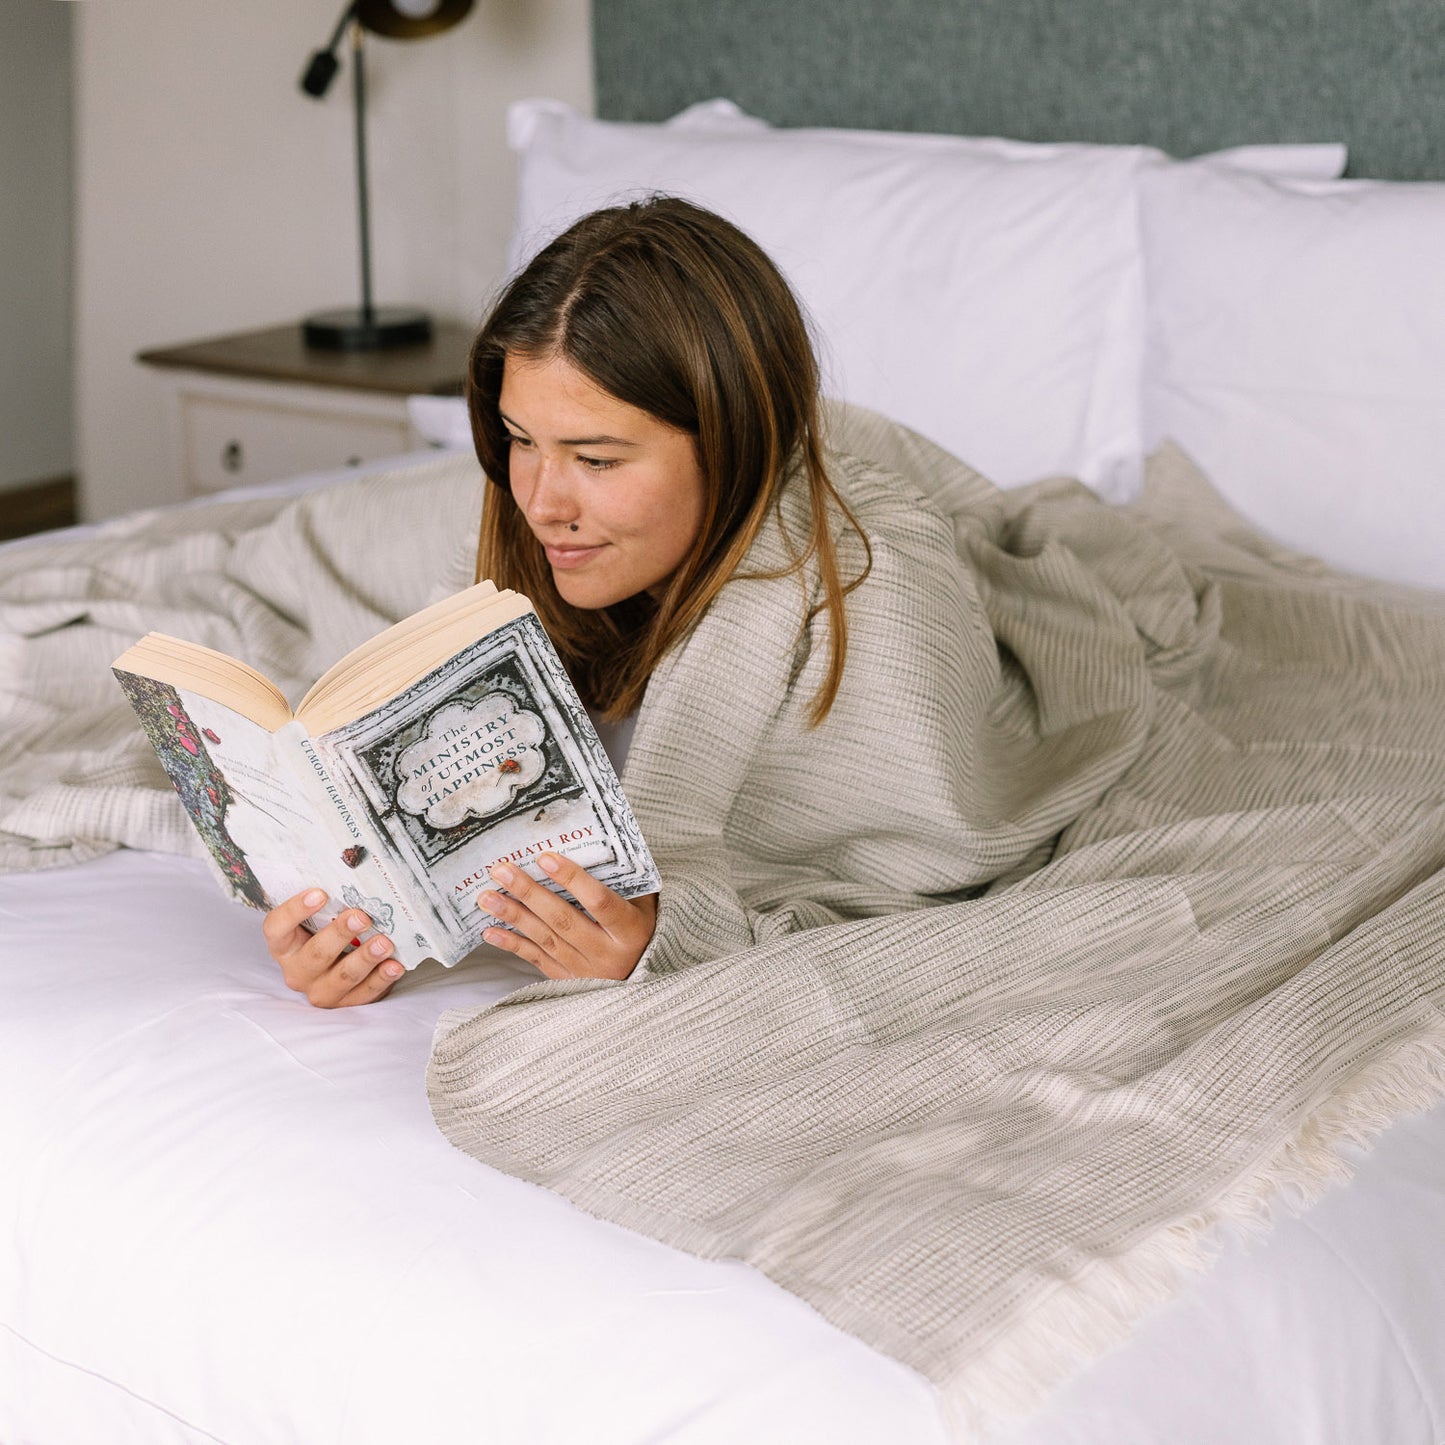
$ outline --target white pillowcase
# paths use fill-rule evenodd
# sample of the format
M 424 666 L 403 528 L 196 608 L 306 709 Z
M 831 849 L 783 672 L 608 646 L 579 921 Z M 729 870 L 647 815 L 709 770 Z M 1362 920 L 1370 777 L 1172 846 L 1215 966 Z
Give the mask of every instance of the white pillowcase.
M 509 140 L 520 157 L 519 209 L 511 260 L 517 266 L 577 217 L 596 207 L 655 191 L 684 195 L 730 218 L 759 242 L 789 278 L 813 324 L 826 391 L 890 415 L 926 435 L 1005 486 L 1058 474 L 1077 476 L 1110 497 L 1131 493 L 1143 455 L 1140 378 L 1143 326 L 1136 187 L 1141 171 L 1168 161 L 1155 149 L 884 132 L 775 129 L 725 102 L 707 102 L 660 126 L 598 122 L 557 101 L 523 101 L 509 112 Z M 1342 145 L 1247 148 L 1220 161 L 1307 174 L 1338 174 L 1345 160 Z
M 412 428 L 425 443 L 438 449 L 472 452 L 475 446 L 466 401 L 460 397 L 449 397 L 430 394 L 418 394 L 407 397 L 408 419 Z
M 1445 586 L 1445 183 L 1369 181 L 1295 182 L 1182 164 L 1151 171 L 1142 180 L 1142 215 L 1149 310 L 1145 397 L 1146 441 L 1172 437 L 1196 460 L 1235 509 L 1276 539 L 1348 570 L 1401 582 Z

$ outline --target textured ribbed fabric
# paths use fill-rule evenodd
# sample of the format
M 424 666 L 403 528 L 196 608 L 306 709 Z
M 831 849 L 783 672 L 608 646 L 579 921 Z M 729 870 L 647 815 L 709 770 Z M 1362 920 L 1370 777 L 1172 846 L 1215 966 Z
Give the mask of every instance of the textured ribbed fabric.
M 1153 459 L 1145 499 L 1119 512 L 1068 482 L 1003 495 L 922 441 L 853 413 L 834 438 L 877 464 L 835 455 L 834 476 L 872 541 L 873 573 L 851 597 L 846 681 L 826 724 L 809 731 L 804 716 L 824 667 L 820 620 L 798 634 L 808 603 L 796 579 L 735 581 L 648 687 L 623 781 L 665 878 L 656 937 L 631 981 L 542 981 L 482 1013 L 442 1019 L 428 1076 L 433 1112 L 449 1139 L 482 1161 L 559 1191 L 588 1210 L 698 1254 L 746 1259 L 839 1325 L 933 1378 L 960 1433 L 995 1411 L 1023 1410 L 1172 1291 L 1219 1219 L 1253 1219 L 1282 1186 L 1301 1200 L 1341 1173 L 1333 1148 L 1439 1096 L 1445 1073 L 1445 601 L 1340 579 L 1251 535 L 1172 449 Z M 760 569 L 783 555 L 776 532 L 758 543 Z M 790 493 L 784 519 L 797 528 L 802 501 Z
M 122 844 L 199 855 L 202 847 L 110 671 L 111 661 L 147 631 L 165 631 L 218 649 L 255 666 L 296 702 L 311 682 L 352 647 L 431 600 L 472 582 L 481 474 L 474 460 L 452 455 L 291 500 L 269 497 L 133 514 L 85 536 L 0 548 L 0 871 L 79 862 Z

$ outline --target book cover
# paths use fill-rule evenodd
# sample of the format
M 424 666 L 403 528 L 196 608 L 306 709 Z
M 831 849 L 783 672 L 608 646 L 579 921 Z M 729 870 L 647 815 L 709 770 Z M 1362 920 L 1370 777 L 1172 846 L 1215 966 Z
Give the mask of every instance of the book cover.
M 319 881 L 342 907 L 338 870 L 325 866 L 331 837 L 278 767 L 273 736 L 249 719 L 199 693 L 117 668 L 115 674 L 200 838 L 222 884 L 234 899 L 264 910 Z
M 313 740 L 317 751 L 339 789 L 355 801 L 377 846 L 376 865 L 425 917 L 426 931 L 457 956 L 480 944 L 482 929 L 497 922 L 476 907 L 477 894 L 493 886 L 487 871 L 496 861 L 507 860 L 560 893 L 534 862 L 545 851 L 567 856 L 625 898 L 653 892 L 660 886 L 655 866 L 609 760 L 536 616 L 527 614 L 480 638 L 382 706 Z

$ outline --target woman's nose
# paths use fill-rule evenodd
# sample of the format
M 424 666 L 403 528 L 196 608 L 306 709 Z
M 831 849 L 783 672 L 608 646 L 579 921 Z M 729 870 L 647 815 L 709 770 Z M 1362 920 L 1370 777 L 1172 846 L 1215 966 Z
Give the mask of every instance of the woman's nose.
M 563 469 L 546 457 L 538 459 L 532 486 L 523 506 L 524 513 L 532 523 L 570 522 L 577 514 L 576 499 L 563 474 Z

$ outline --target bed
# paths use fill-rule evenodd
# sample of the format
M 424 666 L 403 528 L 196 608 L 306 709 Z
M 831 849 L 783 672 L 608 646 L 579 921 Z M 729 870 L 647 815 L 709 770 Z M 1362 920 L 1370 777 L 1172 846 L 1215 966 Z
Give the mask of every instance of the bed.
M 696 195 L 746 223 L 792 276 L 820 333 L 831 391 L 899 418 L 1006 486 L 1070 474 L 1117 503 L 1137 493 L 1146 456 L 1168 437 L 1189 451 L 1233 510 L 1289 548 L 1385 583 L 1445 590 L 1445 509 L 1439 505 L 1445 377 L 1445 180 L 1434 167 L 1443 102 L 1391 59 L 1445 39 L 1445 19 L 1428 7 L 1307 6 L 1310 25 L 1246 4 L 1214 24 L 1201 8 L 1032 5 L 827 7 L 724 7 L 596 0 L 599 121 L 546 100 L 514 106 L 509 122 L 521 178 L 514 260 L 597 200 L 655 187 Z M 506 997 L 530 974 L 497 953 L 407 977 L 383 1006 L 324 1015 L 287 992 L 260 946 L 255 915 L 227 903 L 198 859 L 131 846 L 68 866 L 0 875 L 0 1216 L 0 1439 L 8 1445 L 425 1441 L 934 1445 L 971 1436 L 922 1376 L 853 1337 L 750 1266 L 671 1249 L 457 1152 L 432 1123 L 423 1078 L 438 1018 Z M 992 1424 L 1013 1445 L 1435 1444 L 1445 1437 L 1445 1106 L 1414 1097 L 1379 1138 L 1337 1145 L 1338 1179 L 1316 1200 L 1276 1198 L 1266 1228 L 1213 1230 L 1210 1265 L 1024 1418 Z M 218 503 L 235 538 L 280 516 L 290 495 L 345 508 L 348 487 L 476 486 L 466 455 L 447 450 L 349 481 L 326 475 Z M 0 550 L 0 603 L 15 635 L 23 565 L 56 544 L 43 538 Z M 82 537 L 99 545 L 158 524 L 132 517 Z M 204 528 L 195 509 L 161 527 Z M 1445 919 L 1433 958 L 1445 970 Z

